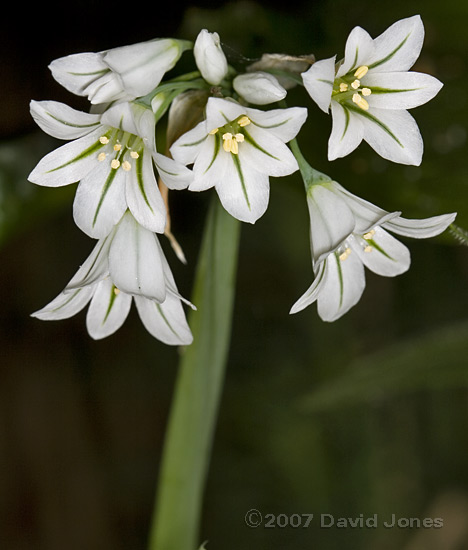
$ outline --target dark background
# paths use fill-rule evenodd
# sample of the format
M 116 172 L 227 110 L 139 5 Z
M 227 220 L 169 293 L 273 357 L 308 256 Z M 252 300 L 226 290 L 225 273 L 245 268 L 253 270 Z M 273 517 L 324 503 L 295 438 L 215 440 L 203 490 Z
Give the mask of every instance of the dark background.
M 219 33 L 231 62 L 240 67 L 265 52 L 314 53 L 318 59 L 342 54 L 348 33 L 359 24 L 375 37 L 396 20 L 420 13 L 426 28 L 425 46 L 414 70 L 428 71 L 446 84 L 435 100 L 413 111 L 426 143 L 421 167 L 396 166 L 378 157 L 366 144 L 347 157 L 328 164 L 325 151 L 332 121 L 298 88 L 289 93 L 290 103 L 309 107 L 309 118 L 298 139 L 312 166 L 329 174 L 350 190 L 388 210 L 402 210 L 405 217 L 424 217 L 458 210 L 457 224 L 468 229 L 467 126 L 468 6 L 458 1 L 343 2 L 339 1 L 264 3 L 75 4 L 14 6 L 12 16 L 3 19 L 0 55 L 0 286 L 0 548 L 8 550 L 136 550 L 145 549 L 165 427 L 177 370 L 178 352 L 147 335 L 134 310 L 117 334 L 96 343 L 85 333 L 85 311 L 68 321 L 45 323 L 28 317 L 57 295 L 92 249 L 91 241 L 74 226 L 70 211 L 75 187 L 48 190 L 27 182 L 27 176 L 41 157 L 59 144 L 38 130 L 29 114 L 29 100 L 55 99 L 83 109 L 87 102 L 66 92 L 52 78 L 47 66 L 54 58 L 76 52 L 100 50 L 164 36 L 194 39 L 202 27 Z M 393 280 L 367 274 L 367 288 L 359 304 L 334 325 L 320 322 L 314 305 L 293 317 L 287 312 L 312 281 L 308 235 L 308 216 L 300 176 L 271 181 L 270 209 L 254 226 L 243 225 L 231 350 L 205 502 L 202 537 L 211 549 L 310 548 L 377 550 L 457 550 L 468 548 L 467 393 L 468 371 L 468 251 L 448 234 L 428 241 L 405 241 L 412 253 L 411 271 Z M 243 517 L 252 507 L 272 514 L 329 514 L 348 517 L 443 517 L 443 529 L 323 529 L 315 518 L 308 528 L 247 528 Z M 209 194 L 181 193 L 171 194 L 173 229 L 188 258 L 188 266 L 180 265 L 163 242 L 181 292 L 190 295 Z

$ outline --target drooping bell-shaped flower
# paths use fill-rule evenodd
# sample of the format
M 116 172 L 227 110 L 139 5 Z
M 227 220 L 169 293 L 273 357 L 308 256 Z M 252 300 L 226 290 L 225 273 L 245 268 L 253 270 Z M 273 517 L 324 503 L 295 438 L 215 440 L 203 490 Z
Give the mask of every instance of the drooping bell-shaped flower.
M 404 273 L 410 267 L 410 253 L 406 246 L 392 236 L 389 232 L 412 238 L 429 238 L 442 233 L 454 220 L 457 214 L 453 213 L 422 219 L 405 219 L 397 212 L 389 213 L 349 192 L 336 182 L 331 181 L 325 184 L 309 186 L 307 196 L 310 218 L 310 233 L 313 270 L 315 278 L 309 289 L 292 307 L 291 313 L 297 313 L 317 300 L 319 316 L 325 321 L 334 321 L 343 315 L 358 302 L 365 288 L 365 267 L 382 276 L 391 277 Z
M 108 236 L 98 241 L 90 255 L 82 265 L 63 291 L 49 304 L 31 315 L 42 320 L 57 320 L 69 318 L 78 313 L 90 302 L 86 320 L 88 332 L 92 338 L 99 339 L 109 336 L 120 328 L 128 315 L 133 297 L 142 322 L 151 335 L 169 345 L 186 345 L 192 343 L 192 336 L 181 302 L 192 305 L 180 296 L 171 271 L 158 240 L 157 236 L 137 223 L 128 211 L 119 223 Z
M 316 103 L 325 113 L 331 111 L 333 123 L 328 145 L 328 159 L 332 160 L 348 155 L 364 140 L 382 157 L 401 164 L 420 165 L 423 152 L 423 142 L 417 123 L 407 110 L 426 103 L 436 95 L 442 87 L 442 83 L 432 76 L 422 73 L 409 71 L 419 56 L 423 44 L 424 28 L 420 16 L 413 16 L 395 23 L 374 40 L 362 27 L 355 27 L 347 39 L 344 59 L 337 64 L 334 57 L 316 62 L 302 75 L 305 88 Z
M 219 36 L 216 32 L 212 33 L 203 28 L 198 35 L 195 42 L 193 51 L 196 64 L 202 76 L 209 84 L 218 85 L 226 77 L 228 70 L 228 66 L 226 57 L 222 49 Z
M 154 89 L 160 82 L 165 73 L 174 67 L 182 54 L 191 45 L 187 41 L 172 39 L 156 39 L 127 46 L 119 47 L 96 53 L 92 52 L 73 54 L 54 60 L 49 67 L 55 80 L 74 94 L 87 97 L 92 104 L 99 104 L 125 100 L 128 101 L 144 96 Z
M 76 224 L 87 234 L 94 238 L 106 237 L 128 208 L 139 223 L 151 231 L 163 233 L 166 223 L 166 207 L 159 190 L 153 166 L 155 165 L 160 178 L 169 189 L 185 189 L 192 179 L 192 174 L 186 167 L 156 151 L 154 115 L 152 111 L 134 103 L 118 103 L 102 114 L 91 114 L 78 111 L 64 104 L 53 101 L 33 102 L 31 104 L 31 113 L 38 125 L 47 133 L 57 138 L 71 141 L 48 154 L 37 165 L 28 177 L 31 182 L 48 187 L 59 187 L 79 181 L 73 205 L 73 213 Z
M 240 74 L 233 79 L 233 88 L 243 99 L 249 103 L 256 105 L 265 105 L 282 100 L 286 97 L 287 91 L 281 86 L 276 77 L 266 72 L 259 71 L 248 73 Z
M 194 191 L 204 191 L 214 186 L 225 209 L 233 216 L 242 221 L 253 223 L 264 214 L 269 202 L 269 176 L 284 176 L 295 172 L 298 168 L 297 161 L 286 144 L 296 136 L 307 117 L 307 110 L 299 107 L 262 111 L 245 107 L 234 101 L 225 99 L 209 98 L 206 108 L 206 119 L 180 137 L 172 146 L 170 151 L 174 159 L 186 165 L 193 164 L 194 179 L 188 189 Z

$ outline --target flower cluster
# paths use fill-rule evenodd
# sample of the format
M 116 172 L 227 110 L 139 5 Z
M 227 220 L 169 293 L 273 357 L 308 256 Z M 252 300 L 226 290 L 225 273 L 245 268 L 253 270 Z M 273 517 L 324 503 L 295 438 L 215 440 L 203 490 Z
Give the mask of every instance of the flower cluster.
M 439 234 L 453 221 L 455 213 L 421 220 L 407 220 L 397 212 L 389 213 L 350 193 L 332 179 L 313 170 L 301 154 L 295 139 L 307 119 L 307 107 L 285 105 L 289 89 L 301 84 L 319 108 L 332 114 L 333 124 L 329 142 L 329 161 L 349 154 L 364 140 L 383 157 L 398 163 L 419 165 L 424 146 L 416 123 L 407 110 L 431 100 L 443 85 L 432 76 L 409 71 L 421 51 L 425 29 L 418 15 L 396 23 L 374 40 L 359 26 L 352 31 L 346 43 L 344 58 L 336 64 L 336 57 L 317 61 L 310 54 L 297 57 L 267 53 L 240 73 L 227 60 L 219 35 L 204 28 L 193 42 L 171 39 L 159 39 L 96 53 L 73 54 L 53 61 L 49 67 L 53 76 L 67 90 L 90 100 L 89 113 L 55 101 L 31 101 L 31 114 L 41 129 L 66 143 L 42 158 L 28 177 L 31 182 L 52 188 L 78 182 L 72 213 L 77 227 L 97 242 L 91 254 L 56 299 L 33 315 L 46 320 L 69 318 L 90 303 L 86 323 L 90 335 L 98 340 L 115 332 L 126 319 L 133 297 L 142 322 L 151 334 L 169 345 L 187 345 L 193 340 L 181 303 L 194 307 L 180 295 L 158 239 L 158 234 L 170 235 L 167 190 L 199 192 L 214 188 L 224 209 L 240 221 L 254 223 L 267 211 L 271 177 L 287 176 L 299 170 L 303 178 L 310 215 L 312 261 L 315 278 L 309 290 L 293 305 L 292 314 L 317 300 L 319 315 L 328 322 L 337 319 L 358 301 L 365 287 L 364 266 L 384 276 L 395 276 L 409 268 L 409 250 L 387 232 L 424 239 Z M 166 77 L 186 51 L 192 51 L 196 71 L 170 78 Z M 158 147 L 156 127 L 167 114 L 165 148 Z

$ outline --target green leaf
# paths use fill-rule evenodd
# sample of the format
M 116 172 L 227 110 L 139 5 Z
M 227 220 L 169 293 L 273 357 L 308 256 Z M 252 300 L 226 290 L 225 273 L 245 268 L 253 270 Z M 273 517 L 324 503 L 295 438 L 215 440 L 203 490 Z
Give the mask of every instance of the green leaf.
M 468 324 L 463 323 L 398 344 L 352 362 L 340 377 L 325 384 L 301 400 L 301 405 L 307 412 L 328 411 L 352 406 L 372 403 L 377 400 L 386 399 L 399 395 L 415 392 L 468 386 L 468 370 L 466 360 L 468 352 Z
M 189 319 L 194 338 L 193 344 L 183 350 L 164 448 L 154 518 L 148 547 L 152 550 L 192 550 L 199 546 L 198 536 L 202 502 L 219 402 L 222 390 L 230 340 L 240 228 L 240 223 L 226 212 L 214 193 L 206 225 L 197 271 L 192 301 L 198 309 L 192 312 Z

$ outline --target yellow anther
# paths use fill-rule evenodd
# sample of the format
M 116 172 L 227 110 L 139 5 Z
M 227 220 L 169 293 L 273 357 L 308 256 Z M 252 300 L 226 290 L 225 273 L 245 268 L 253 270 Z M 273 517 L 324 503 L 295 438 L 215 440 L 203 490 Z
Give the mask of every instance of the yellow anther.
M 339 257 L 340 261 L 344 261 L 348 258 L 351 253 L 351 249 L 348 247 Z
M 348 90 L 348 84 L 346 83 L 340 83 L 340 84 L 339 88 L 340 92 L 344 92 Z
M 115 144 L 113 148 L 115 152 L 116 151 L 120 151 L 122 149 L 122 145 L 120 143 L 116 143 L 118 144 Z
M 139 158 L 139 154 L 135 151 L 131 151 L 130 155 L 133 159 L 137 159 Z
M 231 152 L 232 143 L 233 141 L 233 137 L 231 133 L 226 133 L 222 136 L 224 141 L 223 144 L 223 149 L 227 152 Z
M 122 166 L 123 170 L 128 172 L 129 171 L 131 170 L 131 166 L 130 162 L 126 161 L 125 160 L 122 164 Z
M 236 140 L 236 141 L 240 143 L 241 142 L 245 141 L 243 140 L 245 139 L 243 134 L 239 133 L 238 133 L 234 136 Z
M 372 251 L 372 246 L 368 245 L 364 248 L 364 252 L 369 253 Z
M 106 157 L 106 153 L 103 153 L 103 152 L 99 154 L 98 157 L 97 156 L 99 162 L 100 162 L 104 161 Z
M 117 295 L 121 292 L 120 291 L 119 289 L 115 287 L 114 290 L 114 294 Z
M 372 239 L 375 234 L 375 230 L 373 228 L 372 230 L 363 235 L 363 238 L 367 240 Z
M 369 105 L 367 101 L 358 93 L 354 93 L 352 97 L 352 101 L 357 104 L 360 108 L 364 110 L 368 110 L 369 109 Z
M 213 135 L 217 133 L 219 129 L 220 128 L 216 128 L 212 130 L 208 133 L 211 135 Z
M 357 79 L 351 83 L 351 87 L 355 90 L 357 90 L 360 86 L 360 81 Z
M 355 71 L 354 76 L 358 79 L 360 79 L 366 75 L 369 69 L 369 67 L 367 66 L 361 66 Z
M 99 139 L 99 140 L 101 144 L 105 144 L 109 143 L 109 138 L 105 136 L 101 136 Z
M 367 96 L 371 95 L 372 92 L 371 89 L 365 87 L 363 88 L 362 88 L 361 92 L 363 96 Z
M 239 126 L 244 127 L 250 124 L 251 122 L 249 118 L 245 115 L 239 119 L 238 122 Z
M 238 154 L 238 143 L 236 139 L 234 137 L 231 142 L 231 145 L 230 152 L 234 154 Z
M 120 165 L 120 161 L 116 160 L 118 159 L 113 159 L 111 163 L 111 167 L 114 169 L 118 169 Z

